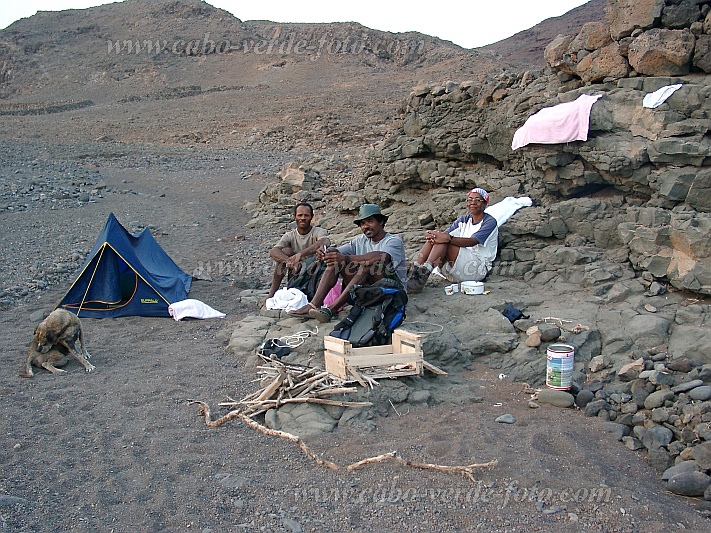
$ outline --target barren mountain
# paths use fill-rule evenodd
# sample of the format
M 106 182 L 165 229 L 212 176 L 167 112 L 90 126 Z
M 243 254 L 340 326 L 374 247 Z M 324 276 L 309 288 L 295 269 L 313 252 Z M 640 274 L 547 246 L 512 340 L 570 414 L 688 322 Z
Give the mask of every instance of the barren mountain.
M 236 147 L 248 142 L 285 140 L 284 148 L 313 139 L 315 146 L 364 145 L 382 136 L 404 96 L 419 81 L 477 80 L 507 68 L 507 56 L 520 60 L 507 46 L 522 50 L 528 35 L 520 34 L 483 51 L 463 49 L 449 42 L 418 33 L 396 34 L 372 30 L 355 23 L 319 24 L 281 24 L 265 21 L 243 21 L 202 1 L 128 0 L 89 9 L 39 13 L 15 23 L 0 32 L 0 112 L 5 116 L 5 133 L 17 138 L 62 138 L 68 140 L 112 140 L 167 143 L 205 142 Z M 598 11 L 579 9 L 555 20 L 560 31 L 574 31 Z M 11 116 L 68 111 L 60 120 L 43 118 L 15 120 Z
M 480 48 L 479 51 L 495 52 L 510 62 L 522 65 L 530 65 L 545 66 L 543 51 L 553 38 L 559 34 L 568 35 L 575 35 L 586 22 L 605 21 L 605 12 L 606 0 L 592 0 L 560 16 L 547 19 L 529 29 L 519 32 L 508 38 Z

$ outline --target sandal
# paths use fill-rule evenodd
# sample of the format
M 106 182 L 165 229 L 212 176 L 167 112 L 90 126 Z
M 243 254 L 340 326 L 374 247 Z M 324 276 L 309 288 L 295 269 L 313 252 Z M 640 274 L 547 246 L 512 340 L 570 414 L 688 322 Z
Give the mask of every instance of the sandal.
M 310 310 L 308 313 L 311 318 L 317 319 L 316 320 L 321 323 L 325 323 L 330 322 L 333 317 L 333 313 L 330 308 L 326 306 L 322 306 L 319 310 L 315 308 Z
M 298 309 L 287 312 L 287 315 L 292 316 L 304 316 L 309 315 L 313 311 L 318 310 L 318 308 L 309 302 L 304 306 Z

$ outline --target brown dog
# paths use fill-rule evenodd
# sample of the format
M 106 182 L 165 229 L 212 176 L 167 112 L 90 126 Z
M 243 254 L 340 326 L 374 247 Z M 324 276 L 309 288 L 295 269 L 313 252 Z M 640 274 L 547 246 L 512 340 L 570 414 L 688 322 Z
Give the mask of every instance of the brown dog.
M 85 348 L 80 320 L 76 315 L 63 309 L 56 309 L 35 328 L 34 335 L 28 353 L 25 370 L 26 371 L 19 376 L 29 378 L 33 376 L 32 365 L 40 366 L 54 373 L 65 373 L 57 366 L 63 366 L 68 361 L 65 352 L 70 354 L 82 364 L 87 372 L 92 372 L 95 368 L 88 360 L 91 356 Z M 78 339 L 82 352 L 77 352 L 75 344 Z

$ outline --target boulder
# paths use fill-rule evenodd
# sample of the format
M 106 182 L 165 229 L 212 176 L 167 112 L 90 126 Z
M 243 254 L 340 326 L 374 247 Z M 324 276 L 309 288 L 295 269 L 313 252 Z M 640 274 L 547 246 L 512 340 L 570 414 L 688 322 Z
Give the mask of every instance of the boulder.
M 571 76 L 576 74 L 574 60 L 570 57 L 569 47 L 574 38 L 568 35 L 559 35 L 547 45 L 544 51 L 544 57 L 550 67 L 556 70 L 559 70 Z
M 695 36 L 688 30 L 671 30 L 655 28 L 643 33 L 634 39 L 630 45 L 628 53 L 628 60 L 633 69 L 639 73 L 654 76 L 678 76 L 688 74 L 691 64 L 691 59 L 695 44 Z
M 696 39 L 696 43 L 694 46 L 694 66 L 708 73 L 711 72 L 711 35 L 699 35 Z
M 618 43 L 612 43 L 587 55 L 579 61 L 576 67 L 576 72 L 585 83 L 596 83 L 608 78 L 612 78 L 617 79 L 626 77 L 630 71 L 630 66 L 626 58 L 621 55 Z
M 607 20 L 610 26 L 610 32 L 612 39 L 617 41 L 632 34 L 634 30 L 651 28 L 661 17 L 664 6 L 664 0 L 608 0 L 605 11 Z
M 601 22 L 588 22 L 582 26 L 581 30 L 573 40 L 569 46 L 570 51 L 576 53 L 580 50 L 593 51 L 600 49 L 612 43 L 612 39 L 610 35 L 610 29 L 608 25 Z
M 674 327 L 669 338 L 669 352 L 675 360 L 685 358 L 683 359 L 698 361 L 705 363 L 711 363 L 711 330 L 707 327 L 700 327 L 689 325 L 682 325 Z

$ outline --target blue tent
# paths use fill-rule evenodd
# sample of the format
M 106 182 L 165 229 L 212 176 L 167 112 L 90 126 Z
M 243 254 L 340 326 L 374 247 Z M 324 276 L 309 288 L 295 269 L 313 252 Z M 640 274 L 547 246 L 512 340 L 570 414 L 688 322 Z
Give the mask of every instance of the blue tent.
M 136 234 L 129 233 L 118 221 L 112 213 L 76 279 L 57 307 L 62 307 L 82 317 L 97 318 L 129 316 L 169 316 L 168 305 L 186 299 L 193 279 L 178 267 L 160 246 L 147 228 Z

